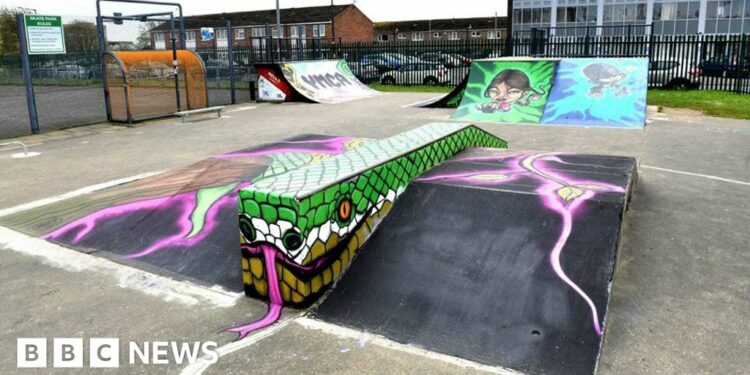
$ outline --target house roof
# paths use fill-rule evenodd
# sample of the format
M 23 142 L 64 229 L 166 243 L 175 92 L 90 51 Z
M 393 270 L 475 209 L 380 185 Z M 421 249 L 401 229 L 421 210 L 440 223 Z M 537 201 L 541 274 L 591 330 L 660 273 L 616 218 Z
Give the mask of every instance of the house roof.
M 198 29 L 202 27 L 216 27 L 214 28 L 226 27 L 226 21 L 230 20 L 233 27 L 270 24 L 272 27 L 276 22 L 276 9 L 269 9 L 267 10 L 250 11 L 189 16 L 184 17 L 185 30 Z M 280 9 L 280 18 L 282 24 L 288 24 L 322 22 L 330 22 L 332 14 L 334 17 L 346 9 L 355 5 L 352 4 L 342 5 L 309 7 Z M 168 23 L 164 23 L 152 29 L 152 31 L 165 31 L 169 29 Z
M 402 21 L 388 22 L 379 22 L 374 24 L 375 32 L 394 32 L 397 28 L 399 32 L 425 31 L 432 30 L 454 30 L 477 29 L 493 29 L 495 26 L 495 21 L 497 18 L 497 28 L 502 29 L 506 28 L 507 17 L 482 17 L 478 18 L 443 19 Z

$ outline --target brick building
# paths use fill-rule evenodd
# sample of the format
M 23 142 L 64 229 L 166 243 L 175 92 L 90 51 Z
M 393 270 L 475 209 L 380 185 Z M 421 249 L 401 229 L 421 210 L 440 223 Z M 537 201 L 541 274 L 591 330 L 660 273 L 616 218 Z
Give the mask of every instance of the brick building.
M 436 40 L 488 39 L 501 38 L 505 36 L 507 17 L 485 17 L 481 18 L 443 19 L 387 22 L 377 22 L 374 26 L 377 42 L 403 42 L 407 41 L 418 42 Z
M 354 4 L 343 5 L 280 9 L 281 38 L 315 39 L 320 38 L 340 38 L 341 42 L 372 42 L 374 38 L 373 22 Z M 191 16 L 185 17 L 186 45 L 188 49 L 211 47 L 215 45 L 227 45 L 227 35 L 226 24 L 229 19 L 232 24 L 233 45 L 240 46 L 257 45 L 261 43 L 259 37 L 266 37 L 267 29 L 274 38 L 279 36 L 276 27 L 276 9 L 265 10 Z M 168 24 L 163 24 L 151 30 L 152 47 L 156 49 L 171 48 Z M 213 27 L 215 34 L 215 41 L 201 41 L 200 31 L 201 27 Z

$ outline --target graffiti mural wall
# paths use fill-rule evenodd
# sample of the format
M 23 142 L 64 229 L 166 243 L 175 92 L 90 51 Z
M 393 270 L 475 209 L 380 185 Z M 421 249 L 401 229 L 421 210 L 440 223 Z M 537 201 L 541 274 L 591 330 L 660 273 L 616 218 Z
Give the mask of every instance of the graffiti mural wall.
M 287 82 L 301 95 L 314 102 L 332 104 L 379 95 L 380 93 L 371 89 L 366 85 L 359 81 L 344 60 L 322 60 L 318 61 L 289 62 L 281 64 L 280 68 Z
M 547 124 L 587 125 L 617 127 L 643 127 L 645 123 L 648 60 L 644 58 L 608 58 L 606 59 L 564 59 L 560 62 L 542 121 Z
M 469 80 L 461 103 L 451 118 L 470 121 L 495 122 L 540 123 L 552 84 L 555 71 L 556 61 L 550 60 L 475 60 L 472 64 L 469 76 Z

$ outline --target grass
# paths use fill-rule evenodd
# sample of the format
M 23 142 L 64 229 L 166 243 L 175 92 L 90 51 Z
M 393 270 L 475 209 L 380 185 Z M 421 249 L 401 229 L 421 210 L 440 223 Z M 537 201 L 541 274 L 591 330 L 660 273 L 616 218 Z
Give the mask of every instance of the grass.
M 377 83 L 373 83 L 368 85 L 372 89 L 383 92 L 416 92 L 439 93 L 446 93 L 450 92 L 454 88 L 451 86 L 440 86 L 418 85 L 411 85 L 407 86 L 397 85 L 385 85 Z
M 742 119 L 750 119 L 750 95 L 741 95 L 728 92 L 704 90 L 673 90 L 653 89 L 648 92 L 647 104 L 661 107 L 682 108 L 697 110 L 702 112 L 706 115 L 720 117 Z
M 663 107 L 692 109 L 700 111 L 706 115 L 718 117 L 742 119 L 750 119 L 750 95 L 742 95 L 729 92 L 705 90 L 679 90 L 649 89 L 647 98 L 648 104 Z M 368 85 L 373 89 L 385 92 L 419 92 L 448 93 L 453 87 L 415 85 L 411 86 L 385 85 L 375 83 Z

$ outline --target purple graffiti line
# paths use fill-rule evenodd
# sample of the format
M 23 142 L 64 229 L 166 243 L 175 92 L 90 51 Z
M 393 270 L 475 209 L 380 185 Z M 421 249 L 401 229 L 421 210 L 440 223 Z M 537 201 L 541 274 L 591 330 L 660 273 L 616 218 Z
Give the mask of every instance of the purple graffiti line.
M 107 220 L 134 214 L 140 211 L 156 212 L 167 210 L 172 207 L 180 207 L 180 214 L 176 222 L 179 232 L 164 236 L 142 250 L 126 255 L 125 258 L 139 258 L 165 248 L 178 246 L 191 247 L 203 241 L 215 228 L 217 224 L 217 214 L 222 207 L 236 205 L 236 187 L 230 193 L 222 196 L 210 203 L 204 217 L 197 219 L 192 216 L 198 204 L 198 192 L 189 192 L 177 194 L 172 196 L 149 199 L 119 205 L 103 209 L 67 224 L 43 236 L 45 240 L 59 240 L 74 234 L 73 239 L 68 242 L 72 245 L 77 245 L 96 228 L 97 224 Z
M 554 246 L 549 254 L 550 265 L 556 276 L 577 293 L 588 305 L 592 315 L 593 325 L 596 334 L 601 336 L 603 332 L 597 308 L 592 300 L 564 271 L 561 261 L 562 254 L 573 228 L 576 211 L 581 204 L 595 196 L 599 192 L 613 192 L 624 193 L 624 188 L 609 184 L 593 181 L 584 180 L 578 181 L 554 172 L 554 168 L 548 167 L 547 162 L 554 162 L 570 164 L 562 161 L 558 156 L 566 154 L 558 153 L 525 153 L 488 157 L 473 157 L 460 159 L 463 161 L 472 161 L 489 160 L 504 161 L 509 165 L 506 169 L 456 173 L 435 175 L 417 179 L 421 181 L 434 181 L 439 180 L 456 181 L 476 185 L 501 185 L 523 176 L 531 178 L 541 185 L 534 191 L 541 196 L 545 206 L 562 217 L 562 226 Z
M 312 152 L 322 154 L 338 154 L 344 152 L 346 143 L 353 138 L 350 137 L 341 136 L 322 140 L 288 141 L 281 141 L 276 143 L 291 146 L 283 147 L 277 147 L 252 151 L 223 154 L 212 157 L 216 159 L 226 159 L 265 156 L 273 154 L 301 152 L 310 153 Z M 310 144 L 316 145 L 319 144 L 323 147 L 314 149 L 302 147 L 296 147 L 293 145 L 307 145 Z
M 280 292 L 279 281 L 276 268 L 276 249 L 273 245 L 262 243 L 258 247 L 263 254 L 269 299 L 268 309 L 265 315 L 260 319 L 247 324 L 230 328 L 224 331 L 229 332 L 237 333 L 238 335 L 235 341 L 241 340 L 253 331 L 264 328 L 276 322 L 279 318 L 282 310 L 283 300 Z

